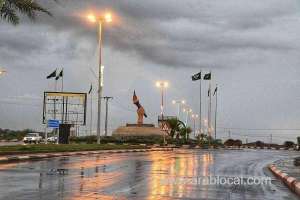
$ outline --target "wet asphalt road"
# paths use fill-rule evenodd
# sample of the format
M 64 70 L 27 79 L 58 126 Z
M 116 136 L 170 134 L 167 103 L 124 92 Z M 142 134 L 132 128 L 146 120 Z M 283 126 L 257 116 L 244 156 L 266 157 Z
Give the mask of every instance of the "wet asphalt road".
M 172 152 L 159 152 L 112 154 L 106 154 L 87 156 L 53 158 L 45 160 L 22 163 L 0 165 L 0 200 L 33 200 L 37 199 L 44 200 L 64 199 L 69 200 L 88 200 L 97 199 L 104 200 L 121 199 L 136 200 L 185 199 L 268 199 L 272 200 L 281 199 L 299 199 L 293 194 L 286 187 L 273 177 L 265 167 L 269 163 L 279 159 L 296 156 L 296 152 L 264 150 L 176 150 Z M 250 185 L 240 185 L 200 184 L 193 182 L 182 182 L 182 180 L 196 180 L 192 178 L 209 176 L 236 177 L 247 176 L 272 176 L 272 182 L 268 184 Z M 174 178 L 181 178 L 179 182 L 174 182 Z

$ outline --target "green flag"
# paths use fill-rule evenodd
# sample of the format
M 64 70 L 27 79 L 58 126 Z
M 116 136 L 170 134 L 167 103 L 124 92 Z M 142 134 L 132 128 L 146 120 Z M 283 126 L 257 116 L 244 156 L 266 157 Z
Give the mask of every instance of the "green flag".
M 201 79 L 201 72 L 198 73 L 192 76 L 192 81 L 196 81 Z
M 50 79 L 52 79 L 50 78 L 56 77 L 56 73 L 57 69 L 54 71 L 45 78 Z
M 216 87 L 214 91 L 213 97 L 214 95 L 215 97 L 216 92 L 217 94 L 218 87 Z
M 63 70 L 61 70 L 61 71 L 56 78 L 56 80 L 59 80 L 60 77 L 63 77 Z
M 91 83 L 90 88 L 88 94 L 91 94 L 93 88 Z
M 209 74 L 205 74 L 203 79 L 206 80 L 211 80 L 211 73 L 207 73 Z

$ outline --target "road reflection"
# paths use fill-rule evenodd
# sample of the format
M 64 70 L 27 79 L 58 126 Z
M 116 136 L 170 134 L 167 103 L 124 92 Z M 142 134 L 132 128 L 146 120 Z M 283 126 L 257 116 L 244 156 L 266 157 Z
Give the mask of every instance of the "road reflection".
M 153 152 L 142 157 L 130 157 L 126 159 L 123 157 L 115 157 L 104 159 L 89 160 L 73 163 L 68 163 L 67 166 L 77 170 L 79 169 L 79 180 L 77 189 L 72 189 L 72 193 L 68 200 L 80 200 L 99 199 L 103 200 L 120 199 L 131 199 L 133 198 L 150 200 L 162 198 L 166 199 L 174 197 L 179 198 L 183 198 L 189 196 L 195 186 L 192 186 L 188 184 L 181 184 L 169 182 L 167 185 L 164 181 L 171 177 L 175 177 L 190 178 L 200 176 L 210 176 L 210 168 L 214 161 L 213 155 L 209 152 L 200 154 L 201 156 L 195 153 L 185 153 L 178 151 L 179 153 L 172 157 L 163 157 L 161 152 Z M 117 164 L 120 168 L 116 170 L 111 169 L 116 167 Z M 146 193 L 139 197 L 138 196 L 145 192 Z M 61 190 L 60 193 L 64 193 L 66 192 Z M 207 196 L 203 192 L 202 196 Z M 125 187 L 127 189 L 119 190 Z
M 193 186 L 186 184 L 179 184 L 175 182 L 173 183 L 169 181 L 166 185 L 166 180 L 175 180 L 171 178 L 191 178 L 201 176 L 210 176 L 210 166 L 214 163 L 214 159 L 212 153 L 205 153 L 201 156 L 194 154 L 179 154 L 175 157 L 171 159 L 158 159 L 162 157 L 158 154 L 151 154 L 151 156 L 154 161 L 151 167 L 151 176 L 149 186 L 149 200 L 154 199 L 155 196 L 183 198 L 192 192 Z
M 253 187 L 245 185 L 237 186 L 225 186 L 217 184 L 208 184 L 197 182 L 179 182 L 176 180 L 194 180 L 198 181 L 197 177 L 224 176 L 235 174 L 250 175 L 263 174 L 262 167 L 278 158 L 278 156 L 286 156 L 286 152 L 264 151 L 217 151 L 195 150 L 185 150 L 179 149 L 174 151 L 162 152 L 156 152 L 113 154 L 110 155 L 106 154 L 86 156 L 80 156 L 53 158 L 25 163 L 14 163 L 0 166 L 0 199 L 45 200 L 49 199 L 66 200 L 90 200 L 94 199 L 105 200 L 149 200 L 194 199 L 295 199 L 292 193 L 286 191 L 278 187 L 261 186 Z M 272 188 L 276 188 L 277 194 Z

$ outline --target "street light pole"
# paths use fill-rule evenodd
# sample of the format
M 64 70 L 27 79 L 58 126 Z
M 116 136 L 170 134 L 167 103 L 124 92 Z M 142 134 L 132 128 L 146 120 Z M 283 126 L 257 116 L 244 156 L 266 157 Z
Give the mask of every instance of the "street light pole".
M 178 107 L 177 106 L 178 111 L 177 109 L 177 115 L 179 121 L 180 119 L 180 113 L 182 105 L 186 104 L 185 103 L 185 100 L 174 100 L 171 102 L 175 105 L 176 103 Z
M 100 144 L 101 140 L 101 110 L 102 92 L 102 22 L 100 19 L 98 25 L 99 25 L 98 30 L 98 36 L 99 54 L 99 70 L 98 87 L 98 108 L 97 125 L 97 144 Z
M 163 121 L 164 109 L 164 88 L 162 85 L 161 90 L 161 117 Z
M 194 138 L 196 138 L 196 119 L 200 116 L 198 115 L 194 115 L 193 113 L 192 118 L 193 118 L 194 132 Z
M 106 13 L 105 15 L 101 17 L 91 14 L 90 13 L 87 17 L 89 21 L 94 23 L 98 23 L 98 35 L 99 55 L 99 63 L 98 69 L 99 67 L 98 82 L 98 104 L 97 123 L 97 144 L 100 144 L 101 137 L 100 139 L 101 133 L 101 104 L 102 98 L 103 78 L 103 71 L 104 69 L 102 65 L 102 23 L 105 22 L 110 22 L 112 21 L 112 17 L 110 13 Z
M 111 99 L 113 99 L 113 97 L 109 97 L 107 96 L 102 98 L 105 99 L 106 103 L 106 107 L 105 122 L 105 136 L 107 136 L 108 130 L 108 101 Z
M 164 81 L 157 81 L 156 84 L 157 87 L 160 88 L 161 92 L 161 123 L 163 129 L 164 123 L 164 89 L 168 87 L 168 82 Z M 164 144 L 166 143 L 165 134 L 163 136 Z

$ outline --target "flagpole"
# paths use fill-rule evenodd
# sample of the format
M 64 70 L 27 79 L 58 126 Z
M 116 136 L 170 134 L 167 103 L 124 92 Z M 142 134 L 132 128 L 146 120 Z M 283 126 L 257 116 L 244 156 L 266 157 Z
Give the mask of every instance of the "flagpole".
M 62 79 L 61 92 L 65 91 L 64 90 L 64 68 L 62 68 Z
M 201 69 L 200 71 L 200 100 L 199 115 L 200 122 L 199 125 L 199 132 L 201 135 L 202 125 L 202 115 L 201 117 L 202 111 L 202 107 L 201 109 L 202 105 L 202 97 L 201 99 L 202 95 L 202 91 L 201 80 Z
M 56 95 L 54 98 L 54 118 L 56 121 Z M 55 77 L 55 92 L 57 92 L 57 81 Z
M 209 121 L 210 119 L 210 124 L 209 128 L 210 132 L 209 130 L 210 134 L 211 137 L 211 133 L 212 119 L 212 105 L 211 90 L 211 81 L 212 77 L 211 77 L 209 85 L 210 87 L 210 91 L 209 102 L 210 110 L 209 108 L 210 112 L 210 116 L 208 117 L 210 117 Z M 211 75 L 211 70 L 210 73 Z
M 215 135 L 215 139 L 217 139 L 217 130 L 216 132 L 217 128 L 217 110 L 218 96 L 218 86 L 216 83 L 216 91 L 215 89 L 216 93 L 215 106 L 215 124 L 214 129 Z
M 62 68 L 61 73 L 62 77 L 61 75 L 62 78 L 61 85 L 61 92 L 65 91 L 64 90 L 64 68 Z M 62 112 L 61 110 L 62 114 L 61 112 L 62 118 L 62 122 L 61 122 L 63 125 L 64 121 L 64 97 L 62 97 L 62 110 L 61 108 Z
M 207 131 L 209 136 L 210 136 L 210 99 L 211 93 L 210 95 L 211 91 L 211 84 L 209 81 L 208 96 L 208 114 L 206 115 L 208 115 L 207 119 L 208 125 Z
M 90 104 L 91 108 L 90 113 L 91 111 L 90 116 L 90 135 L 92 135 L 92 130 L 93 116 L 93 107 L 92 98 L 93 100 L 92 90 L 90 93 Z M 91 86 L 92 88 L 92 85 Z
M 56 93 L 57 90 L 57 80 L 55 80 L 55 86 L 54 89 Z

